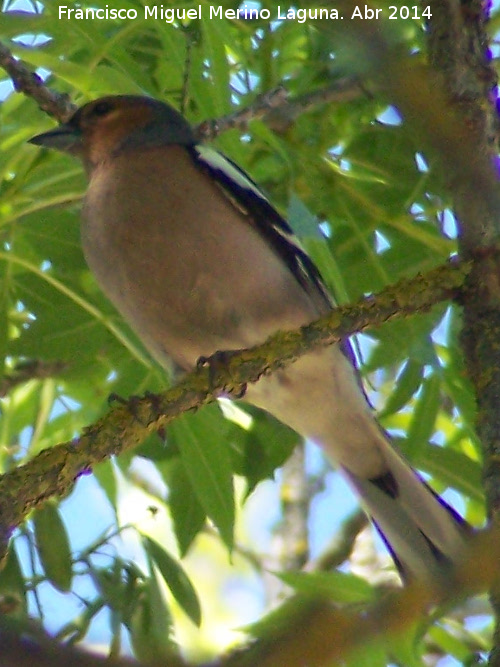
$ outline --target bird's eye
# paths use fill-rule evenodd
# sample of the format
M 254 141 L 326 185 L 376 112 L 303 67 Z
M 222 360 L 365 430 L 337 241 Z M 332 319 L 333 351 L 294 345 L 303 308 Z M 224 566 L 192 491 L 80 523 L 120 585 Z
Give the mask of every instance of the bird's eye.
M 93 109 L 93 115 L 98 116 L 104 116 L 108 114 L 112 109 L 112 105 L 109 102 L 105 101 L 101 101 L 96 104 Z

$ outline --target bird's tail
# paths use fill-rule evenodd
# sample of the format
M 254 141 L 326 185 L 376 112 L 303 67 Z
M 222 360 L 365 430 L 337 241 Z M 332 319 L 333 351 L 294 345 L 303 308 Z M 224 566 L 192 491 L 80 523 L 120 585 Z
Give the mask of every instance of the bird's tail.
M 434 493 L 431 489 L 391 446 L 388 442 L 384 452 L 389 472 L 376 479 L 363 479 L 343 467 L 344 474 L 361 498 L 363 504 L 390 549 L 404 579 L 427 580 L 437 578 L 450 566 L 459 562 L 464 551 L 467 536 L 471 530 L 469 525 L 447 503 Z

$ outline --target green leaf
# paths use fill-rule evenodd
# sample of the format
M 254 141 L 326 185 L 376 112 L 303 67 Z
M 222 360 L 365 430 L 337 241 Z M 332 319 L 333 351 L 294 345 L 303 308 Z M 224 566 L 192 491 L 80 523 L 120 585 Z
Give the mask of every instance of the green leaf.
M 108 460 L 95 466 L 92 471 L 99 485 L 106 495 L 111 505 L 116 512 L 117 504 L 117 481 L 112 461 Z
M 414 192 L 416 187 L 423 176 L 417 169 L 414 157 L 414 143 L 402 127 L 390 127 L 373 124 L 358 133 L 352 142 L 345 148 L 344 157 L 351 162 L 350 176 L 361 180 L 365 193 L 383 205 L 386 210 L 393 211 L 397 216 L 405 207 L 407 198 Z
M 235 425 L 230 433 L 232 461 L 234 472 L 245 477 L 248 485 L 247 494 L 251 493 L 258 483 L 266 479 L 272 479 L 277 468 L 284 464 L 300 440 L 300 436 L 294 431 L 263 411 L 245 404 L 241 409 L 252 417 L 252 423 L 247 430 Z
M 410 358 L 404 365 L 396 381 L 395 387 L 378 416 L 381 419 L 386 416 L 397 412 L 408 403 L 421 384 L 423 376 L 424 365 Z
M 422 645 L 419 641 L 423 630 L 422 625 L 428 622 L 424 617 L 423 621 L 419 619 L 406 628 L 404 633 L 393 633 L 389 639 L 388 644 L 388 649 L 392 656 L 396 657 L 396 662 L 407 667 L 422 667 Z
M 434 431 L 436 420 L 440 405 L 441 376 L 437 373 L 433 373 L 423 381 L 421 392 L 417 400 L 405 445 L 405 451 L 410 459 L 427 443 Z
M 415 316 L 394 320 L 374 329 L 369 329 L 369 335 L 378 342 L 365 365 L 364 370 L 369 372 L 383 367 L 387 368 L 394 364 L 403 362 L 410 358 L 414 359 L 422 365 L 433 365 L 437 362 L 435 348 L 430 334 L 443 316 L 444 307 L 438 306 L 432 310 L 430 314 Z
M 120 613 L 125 607 L 125 593 L 126 587 L 122 575 L 124 564 L 119 558 L 113 560 L 112 567 L 106 568 L 95 568 L 91 567 L 90 573 L 95 583 L 107 605 L 113 610 Z
M 15 540 L 10 541 L 6 562 L 0 573 L 0 595 L 4 598 L 3 613 L 16 618 L 26 618 L 28 609 L 25 583 L 19 560 L 15 546 Z M 7 610 L 7 604 L 11 598 L 12 611 Z
M 482 483 L 482 468 L 479 462 L 473 460 L 461 452 L 451 448 L 434 445 L 428 443 L 421 443 L 412 456 L 412 463 L 417 467 L 433 475 L 441 482 L 484 504 L 484 491 Z M 404 443 L 402 448 L 406 451 Z
M 463 324 L 463 318 L 460 309 L 453 305 L 450 309 L 450 317 L 446 347 L 447 359 L 443 371 L 445 389 L 459 410 L 469 431 L 470 436 L 477 439 L 476 429 L 476 421 L 477 407 L 472 384 L 467 374 L 460 338 Z
M 361 647 L 353 651 L 346 662 L 346 667 L 387 667 L 388 661 L 387 651 L 382 640 L 373 640 L 367 642 Z
M 176 537 L 181 555 L 184 556 L 187 552 L 197 534 L 202 530 L 206 520 L 206 512 L 198 499 L 181 460 L 177 459 L 165 463 L 161 462 L 157 463 L 157 467 L 162 475 L 168 487 L 168 504 L 174 525 Z
M 220 425 L 224 423 L 217 406 L 206 406 L 203 410 L 177 419 L 168 429 L 169 437 L 173 437 L 178 446 L 184 467 L 198 500 L 207 514 L 214 522 L 228 548 L 232 549 L 235 511 L 231 464 L 231 459 L 228 444 L 220 430 Z
M 156 565 L 175 598 L 195 625 L 199 626 L 201 622 L 201 610 L 198 598 L 190 580 L 178 561 L 177 561 L 168 554 L 159 543 L 143 535 L 143 545 Z
M 138 660 L 147 664 L 151 663 L 156 664 L 163 661 L 167 664 L 172 655 L 177 654 L 175 645 L 171 638 L 171 625 L 170 612 L 160 588 L 154 569 L 150 577 L 143 585 L 139 593 L 138 599 L 130 619 L 129 626 L 131 640 L 135 655 Z
M 471 658 L 471 651 L 468 645 L 467 638 L 464 636 L 457 636 L 457 629 L 452 630 L 450 631 L 441 625 L 436 624 L 429 629 L 429 637 L 441 648 L 442 652 L 448 656 L 452 656 L 463 664 L 468 664 L 465 662 Z
M 71 555 L 68 536 L 56 503 L 53 501 L 49 501 L 34 513 L 33 517 L 34 531 L 41 563 L 47 577 L 56 588 L 62 592 L 70 592 L 73 576 Z
M 316 238 L 321 238 L 321 234 L 319 229 L 317 217 L 311 213 L 307 206 L 292 192 L 289 199 L 288 214 L 287 218 L 290 225 L 294 231 L 298 236 L 306 236 Z
M 4 373 L 6 350 L 7 352 L 7 342 L 9 334 L 9 328 L 10 314 L 9 310 L 10 302 L 8 291 L 8 287 L 10 282 L 10 264 L 6 261 L 0 261 L 0 377 L 2 377 Z
M 275 573 L 279 578 L 298 592 L 316 597 L 327 597 L 339 603 L 356 603 L 374 601 L 375 597 L 374 590 L 365 580 L 357 576 L 340 572 L 288 572 L 284 573 Z
M 80 641 L 84 638 L 93 620 L 105 606 L 105 602 L 100 596 L 91 601 L 93 602 L 87 604 L 81 614 L 64 625 L 59 630 L 56 637 L 58 641 L 67 640 L 73 643 Z
M 230 89 L 229 68 L 225 47 L 224 38 L 220 20 L 212 20 L 206 18 L 201 21 L 202 27 L 204 54 L 205 63 L 208 64 L 209 79 L 212 84 L 210 92 L 204 104 L 204 112 L 216 116 L 221 114 L 227 112 L 229 104 L 229 93 Z

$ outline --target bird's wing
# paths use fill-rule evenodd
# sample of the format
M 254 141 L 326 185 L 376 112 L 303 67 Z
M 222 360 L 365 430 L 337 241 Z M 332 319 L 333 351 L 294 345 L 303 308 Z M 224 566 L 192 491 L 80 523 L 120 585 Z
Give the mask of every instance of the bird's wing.
M 256 183 L 234 162 L 218 151 L 203 145 L 195 145 L 188 148 L 196 165 L 208 174 L 232 204 L 242 212 L 269 244 L 272 249 L 285 263 L 294 277 L 311 297 L 323 314 L 334 306 L 335 302 L 326 287 L 319 271 L 302 246 L 288 223 L 273 206 Z M 350 341 L 346 338 L 339 343 L 341 350 L 354 367 L 358 384 L 366 400 L 368 400 L 359 372 L 356 357 Z
M 202 145 L 196 145 L 189 149 L 196 165 L 208 174 L 234 206 L 238 208 L 265 239 L 276 254 L 280 256 L 298 282 L 317 303 L 320 299 L 323 311 L 331 309 L 333 301 L 325 286 L 322 278 L 318 270 L 298 241 L 289 225 L 276 210 L 251 178 L 234 163 L 218 151 Z

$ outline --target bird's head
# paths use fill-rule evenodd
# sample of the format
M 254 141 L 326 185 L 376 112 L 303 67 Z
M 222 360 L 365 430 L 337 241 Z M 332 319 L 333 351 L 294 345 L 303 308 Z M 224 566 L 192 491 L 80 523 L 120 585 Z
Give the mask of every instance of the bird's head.
M 193 132 L 190 126 L 180 113 L 165 103 L 144 96 L 120 95 L 104 97 L 86 104 L 77 110 L 68 121 L 54 129 L 31 138 L 30 143 L 66 152 L 80 157 L 89 169 L 126 150 L 137 148 L 143 149 L 173 144 L 190 145 L 195 143 Z

